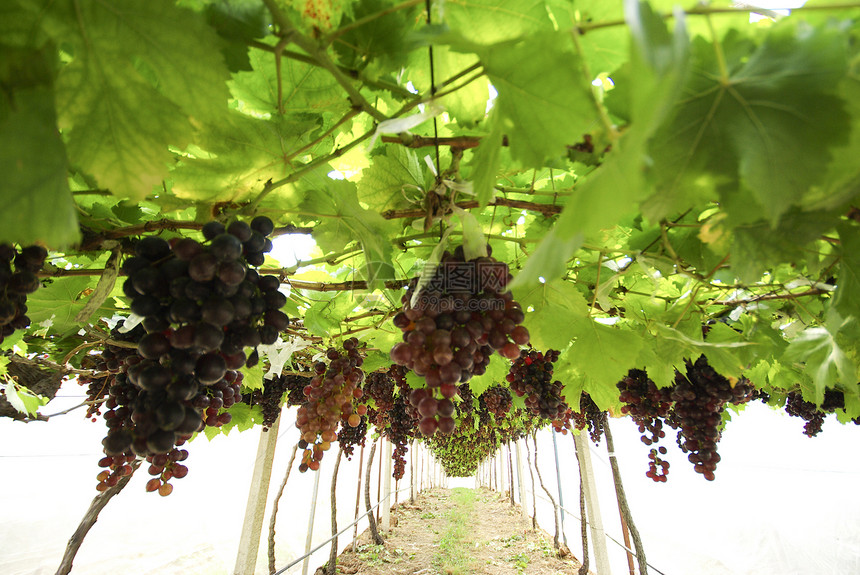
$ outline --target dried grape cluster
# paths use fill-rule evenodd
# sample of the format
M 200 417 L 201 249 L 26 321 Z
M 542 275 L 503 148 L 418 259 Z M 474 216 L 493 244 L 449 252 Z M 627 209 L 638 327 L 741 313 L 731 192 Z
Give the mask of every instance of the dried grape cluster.
M 263 417 L 263 430 L 267 431 L 274 423 L 280 414 L 282 409 L 284 394 L 287 393 L 287 404 L 291 406 L 300 405 L 305 402 L 304 389 L 309 380 L 305 377 L 289 374 L 291 375 L 277 375 L 263 379 L 263 389 L 252 392 L 246 402 L 250 405 L 260 405 Z
M 530 412 L 545 419 L 554 420 L 563 418 L 569 407 L 562 398 L 563 384 L 558 381 L 552 381 L 553 371 L 553 363 L 558 360 L 559 352 L 551 349 L 544 353 L 534 350 L 523 350 L 518 358 L 514 361 L 509 373 L 506 377 L 512 391 L 520 397 L 526 396 L 525 403 Z
M 36 291 L 41 286 L 37 274 L 41 269 L 47 256 L 47 250 L 41 246 L 35 245 L 22 248 L 20 252 L 10 244 L 0 244 L 0 343 L 4 338 L 13 334 L 16 329 L 26 329 L 30 324 L 30 320 L 27 314 L 28 309 L 26 303 L 28 295 Z
M 414 392 L 407 386 L 402 386 L 400 390 L 395 394 L 393 406 L 385 415 L 386 424 L 382 431 L 383 435 L 389 439 L 394 447 L 392 457 L 394 463 L 393 476 L 397 481 L 403 477 L 406 465 L 405 456 L 408 451 L 407 443 L 414 434 L 417 419 L 414 409 L 410 409 L 410 401 L 408 397 Z
M 598 444 L 602 436 L 606 421 L 607 414 L 599 409 L 588 393 L 583 391 L 580 398 L 580 413 L 584 419 L 589 430 L 589 434 L 592 442 Z
M 456 405 L 457 411 L 461 416 L 468 416 L 473 412 L 474 406 L 474 397 L 470 386 L 467 382 L 459 386 L 459 396 L 461 401 Z
M 418 279 L 413 279 L 402 298 L 403 308 L 393 319 L 394 325 L 402 330 L 404 341 L 395 345 L 391 351 L 391 361 L 412 369 L 416 374 L 425 378 L 428 387 L 432 390 L 442 387 L 442 397 L 450 398 L 456 395 L 456 385 L 485 372 L 491 355 L 497 351 L 506 358 L 513 358 L 519 356 L 519 346 L 529 342 L 529 333 L 521 324 L 525 316 L 511 293 L 503 291 L 512 278 L 506 265 L 489 257 L 480 257 L 465 261 L 463 247 L 459 246 L 453 254 L 446 251 L 426 286 L 418 289 Z
M 394 404 L 395 380 L 389 372 L 371 372 L 367 377 L 363 388 L 365 397 L 373 400 L 375 405 L 375 410 L 379 415 L 392 409 Z
M 361 417 L 367 406 L 361 405 L 357 410 L 353 411 L 353 399 L 362 397 L 362 390 L 358 387 L 364 379 L 364 373 L 360 368 L 364 361 L 358 341 L 355 337 L 343 341 L 343 351 L 330 347 L 326 353 L 327 364 L 323 361 L 316 362 L 314 366 L 315 375 L 304 388 L 305 402 L 298 410 L 296 424 L 302 434 L 298 446 L 305 450 L 299 467 L 299 471 L 317 470 L 324 453 L 337 438 L 337 428 L 343 418 L 349 426 L 358 426 L 361 422 Z
M 498 418 L 504 417 L 510 410 L 512 406 L 512 397 L 509 389 L 500 385 L 496 385 L 490 387 L 482 393 L 480 397 L 483 401 L 488 411 Z

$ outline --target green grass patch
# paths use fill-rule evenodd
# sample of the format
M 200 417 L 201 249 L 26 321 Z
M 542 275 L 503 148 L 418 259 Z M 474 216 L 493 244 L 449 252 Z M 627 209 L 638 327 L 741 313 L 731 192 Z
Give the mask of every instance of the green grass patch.
M 471 572 L 470 566 L 472 562 L 470 552 L 473 542 L 469 536 L 468 527 L 471 523 L 471 517 L 476 499 L 475 490 L 455 487 L 452 491 L 451 502 L 453 507 L 446 513 L 447 525 L 439 543 L 439 551 L 434 560 L 434 566 L 442 573 L 450 575 L 465 575 Z

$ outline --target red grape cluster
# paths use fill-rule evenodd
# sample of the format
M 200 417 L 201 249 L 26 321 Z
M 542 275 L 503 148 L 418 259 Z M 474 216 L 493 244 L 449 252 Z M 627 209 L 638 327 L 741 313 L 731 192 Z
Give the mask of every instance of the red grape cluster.
M 184 449 L 178 449 L 175 447 L 167 453 L 152 455 L 146 457 L 146 461 L 150 463 L 148 473 L 154 477 L 147 482 L 146 487 L 147 492 L 157 491 L 161 496 L 166 496 L 172 493 L 173 487 L 168 481 L 173 478 L 182 479 L 188 474 L 188 468 L 180 462 L 188 458 L 188 451 Z M 184 444 L 184 440 L 177 442 L 177 446 Z
M 686 361 L 686 375 L 676 372 L 675 384 L 671 392 L 671 398 L 675 403 L 671 413 L 672 422 L 679 430 L 679 440 L 682 451 L 689 453 L 688 458 L 694 465 L 694 470 L 702 475 L 708 480 L 715 480 L 714 472 L 720 459 L 717 449 L 717 444 L 721 436 L 722 413 L 726 404 L 731 403 L 736 405 L 750 401 L 754 389 L 747 380 L 742 379 L 732 385 L 730 381 L 716 372 L 708 363 L 706 357 L 702 356 L 693 363 Z
M 669 415 L 672 405 L 671 388 L 658 388 L 654 382 L 648 377 L 646 372 L 638 369 L 631 369 L 628 373 L 617 385 L 620 392 L 619 400 L 624 404 L 621 409 L 622 414 L 630 415 L 632 420 L 638 425 L 640 433 L 650 433 L 650 437 L 643 435 L 641 440 L 647 445 L 653 445 L 666 435 L 663 429 L 663 420 Z
M 551 349 L 544 353 L 534 350 L 522 350 L 519 357 L 514 361 L 509 373 L 506 377 L 512 391 L 520 397 L 526 396 L 525 404 L 529 411 L 538 416 L 551 420 L 563 418 L 569 407 L 562 397 L 563 385 L 560 381 L 552 381 L 553 371 L 553 363 L 558 360 L 559 352 Z
M 454 404 L 448 396 L 441 399 L 434 398 L 431 390 L 426 388 L 412 390 L 409 396 L 409 401 L 413 407 L 417 409 L 419 417 L 418 428 L 421 433 L 426 436 L 432 436 L 437 430 L 444 434 L 449 434 L 455 429 L 455 422 L 453 418 L 454 410 Z
M 306 401 L 298 410 L 296 424 L 302 434 L 298 446 L 305 450 L 299 467 L 299 471 L 317 470 L 324 453 L 337 438 L 337 428 L 343 418 L 349 426 L 357 427 L 361 422 L 361 411 L 366 413 L 366 406 L 362 405 L 354 412 L 353 407 L 353 399 L 362 397 L 362 390 L 358 387 L 364 379 L 364 372 L 360 368 L 364 362 L 357 338 L 349 338 L 343 342 L 343 354 L 334 347 L 329 348 L 326 353 L 329 364 L 319 360 L 314 366 L 315 375 L 304 389 Z
M 500 385 L 496 385 L 490 387 L 482 393 L 480 397 L 483 401 L 488 411 L 498 418 L 504 417 L 510 410 L 512 406 L 512 397 L 509 389 Z
M 0 343 L 4 338 L 13 334 L 16 329 L 26 329 L 30 324 L 30 319 L 26 314 L 28 310 L 26 304 L 27 296 L 37 290 L 41 286 L 37 274 L 41 269 L 47 256 L 47 250 L 40 246 L 35 245 L 22 248 L 20 252 L 10 244 L 1 244 L 0 249 Z
M 485 372 L 491 354 L 497 351 L 506 358 L 518 357 L 520 345 L 528 344 L 529 336 L 527 329 L 520 325 L 524 318 L 524 314 L 510 292 L 502 292 L 512 279 L 506 265 L 489 257 L 481 257 L 465 261 L 462 245 L 453 254 L 446 251 L 428 283 L 416 293 L 418 279 L 413 280 L 402 298 L 403 308 L 393 319 L 393 324 L 402 330 L 404 341 L 395 345 L 391 351 L 391 361 L 412 369 L 416 374 L 425 378 L 428 387 L 432 390 L 442 387 L 442 394 L 446 399 L 456 395 L 456 385 Z

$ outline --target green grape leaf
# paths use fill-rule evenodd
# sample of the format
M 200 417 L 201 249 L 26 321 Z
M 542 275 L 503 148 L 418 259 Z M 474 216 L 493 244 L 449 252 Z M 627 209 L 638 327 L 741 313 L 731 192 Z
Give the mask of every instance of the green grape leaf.
M 235 428 L 240 432 L 246 431 L 263 422 L 263 415 L 259 405 L 250 406 L 244 403 L 237 403 L 225 410 L 232 415 L 232 420 L 226 425 L 221 428 L 228 428 L 223 433 L 228 434 L 230 429 Z
M 463 0 L 458 2 L 446 3 L 444 11 L 445 22 L 450 29 L 474 43 L 490 44 L 512 40 L 541 31 L 552 31 L 554 27 L 544 0 Z
M 588 315 L 588 305 L 584 298 L 572 283 L 560 280 L 551 283 L 541 284 L 530 290 L 519 290 L 514 292 L 515 298 L 527 313 L 523 324 L 529 331 L 531 345 L 543 351 L 550 349 L 562 350 L 569 346 L 578 325 L 589 322 Z
M 846 224 L 839 226 L 840 249 L 841 253 L 837 286 L 834 296 L 833 306 L 843 317 L 852 317 L 860 321 L 860 235 L 857 228 Z
M 476 398 L 489 388 L 495 385 L 504 384 L 505 378 L 510 370 L 511 362 L 497 354 L 493 354 L 490 358 L 490 361 L 484 374 L 474 377 L 468 382 L 473 394 Z
M 857 321 L 853 319 L 843 320 L 831 312 L 828 323 L 825 327 L 810 327 L 801 332 L 786 348 L 783 359 L 790 362 L 802 362 L 805 366 L 805 371 L 813 382 L 813 401 L 819 405 L 823 401 L 825 389 L 834 387 L 839 382 L 856 382 L 857 365 L 855 361 L 837 338 L 839 332 L 846 322 Z
M 616 385 L 627 373 L 630 369 L 637 366 L 637 359 L 644 344 L 642 338 L 635 332 L 614 326 L 607 326 L 592 320 L 576 323 L 574 331 L 575 341 L 565 353 L 571 363 L 576 366 L 583 381 L 583 389 L 589 393 L 597 405 L 603 410 L 616 403 L 618 394 Z
M 232 95 L 241 102 L 246 109 L 261 114 L 277 114 L 280 108 L 291 114 L 302 113 L 318 114 L 324 112 L 343 113 L 347 111 L 350 105 L 345 93 L 335 79 L 323 68 L 288 58 L 281 58 L 281 89 L 279 95 L 275 54 L 262 50 L 253 50 L 248 54 L 253 70 L 238 72 L 229 83 Z
M 577 74 L 579 57 L 575 53 L 568 33 L 543 33 L 520 40 L 495 45 L 482 49 L 479 53 L 486 73 L 498 93 L 495 104 L 503 131 L 507 134 L 513 158 L 530 167 L 542 166 L 545 159 L 564 155 L 567 145 L 579 139 L 581 135 L 591 131 L 597 122 L 596 113 L 592 99 L 590 83 L 586 82 Z M 558 73 L 548 74 L 544 70 L 558 70 Z
M 183 147 L 192 139 L 192 125 L 205 121 L 219 121 L 227 112 L 227 81 L 229 74 L 220 53 L 218 37 L 201 15 L 178 7 L 170 0 L 135 0 L 117 5 L 89 2 L 73 7 L 66 3 L 52 3 L 45 16 L 45 27 L 58 43 L 68 43 L 73 47 L 74 57 L 61 71 L 57 83 L 58 121 L 68 139 L 67 149 L 71 161 L 121 197 L 141 198 L 166 177 L 171 157 L 168 145 Z
M 394 278 L 392 259 L 393 248 L 388 238 L 394 234 L 394 224 L 383 219 L 378 212 L 367 210 L 359 205 L 355 184 L 342 180 L 326 180 L 318 179 L 319 187 L 310 191 L 301 206 L 303 211 L 322 215 L 321 221 L 314 229 L 314 238 L 319 246 L 326 251 L 336 251 L 353 241 L 360 241 L 365 257 L 363 274 L 372 286 L 384 280 Z
M 639 24 L 631 29 L 634 41 L 631 46 L 631 65 L 627 75 L 629 107 L 633 123 L 616 142 L 601 166 L 588 175 L 577 187 L 577 193 L 568 203 L 552 230 L 543 239 L 513 283 L 512 288 L 535 285 L 541 277 L 549 282 L 565 274 L 568 260 L 587 237 L 615 224 L 619 218 L 634 213 L 638 204 L 648 193 L 641 170 L 646 164 L 646 144 L 670 112 L 679 95 L 679 88 L 687 74 L 688 44 L 683 19 L 679 19 L 672 35 L 668 34 L 661 18 L 643 7 L 630 19 L 639 18 Z
M 387 146 L 382 153 L 374 155 L 372 164 L 363 170 L 357 184 L 358 199 L 370 209 L 381 212 L 392 210 L 414 207 L 408 198 L 419 200 L 422 199 L 428 184 L 422 165 L 414 151 L 402 146 Z
M 85 305 L 87 300 L 84 296 L 84 291 L 94 287 L 95 279 L 87 277 L 68 277 L 56 279 L 48 285 L 40 288 L 27 298 L 28 312 L 32 325 L 47 328 L 48 333 L 65 335 L 76 332 L 80 329 L 80 324 L 74 319 Z
M 847 142 L 850 120 L 835 89 L 846 65 L 844 38 L 837 28 L 811 28 L 801 23 L 785 22 L 773 27 L 763 43 L 750 54 L 748 41 L 734 33 L 725 36 L 718 48 L 699 37 L 694 44 L 692 65 L 696 70 L 682 90 L 686 96 L 677 107 L 673 119 L 662 128 L 650 145 L 658 189 L 646 208 L 646 216 L 655 221 L 689 205 L 691 200 L 713 198 L 714 191 L 720 184 L 740 185 L 756 199 L 770 223 L 775 224 L 790 207 L 799 203 L 804 194 L 825 172 L 833 146 Z M 723 54 L 725 62 L 718 60 L 714 53 Z
M 258 390 L 263 389 L 264 371 L 262 362 L 259 362 L 258 364 L 250 368 L 244 366 L 239 370 L 243 373 L 242 388 L 250 390 Z
M 501 149 L 503 144 L 504 136 L 498 113 L 491 111 L 488 119 L 489 133 L 482 140 L 472 159 L 472 171 L 470 177 L 473 183 L 473 190 L 481 206 L 486 206 L 494 197 L 497 178 L 501 168 Z
M 223 123 L 210 126 L 200 135 L 197 154 L 180 156 L 172 174 L 174 194 L 181 198 L 202 201 L 243 201 L 262 190 L 268 180 L 281 180 L 301 165 L 291 160 L 291 156 L 310 141 L 311 135 L 320 128 L 319 118 L 302 114 L 277 117 L 267 120 L 255 118 L 232 111 Z M 272 193 L 280 206 L 285 202 L 296 202 L 299 197 L 291 186 L 283 186 Z M 333 141 L 321 142 L 320 147 L 331 146 Z
M 57 131 L 54 106 L 53 75 L 51 57 L 48 52 L 0 47 L 0 83 L 4 89 L 0 97 L 0 171 L 5 176 L 1 195 L 4 208 L 0 214 L 0 242 L 19 242 L 23 244 L 43 243 L 54 248 L 66 247 L 76 242 L 79 236 L 75 206 L 68 186 L 66 153 L 60 135 Z
M 251 40 L 262 38 L 268 34 L 271 17 L 269 12 L 263 4 L 253 0 L 219 0 L 208 5 L 205 11 L 209 23 L 225 41 L 225 46 L 221 49 L 227 64 L 231 71 L 250 70 L 251 66 L 248 56 L 248 45 Z

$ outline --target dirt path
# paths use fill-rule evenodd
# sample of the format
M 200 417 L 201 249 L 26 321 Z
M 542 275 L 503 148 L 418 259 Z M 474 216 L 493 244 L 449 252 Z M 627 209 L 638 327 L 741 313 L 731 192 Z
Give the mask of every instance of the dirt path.
M 452 489 L 434 489 L 423 492 L 414 505 L 402 504 L 392 511 L 392 528 L 383 546 L 372 545 L 366 532 L 358 538 L 355 552 L 347 550 L 338 559 L 338 574 L 389 575 L 510 575 L 527 574 L 542 575 L 577 574 L 580 563 L 569 555 L 560 560 L 553 549 L 552 536 L 540 530 L 532 532 L 530 521 L 524 520 L 519 507 L 511 507 L 507 498 L 491 490 Z

